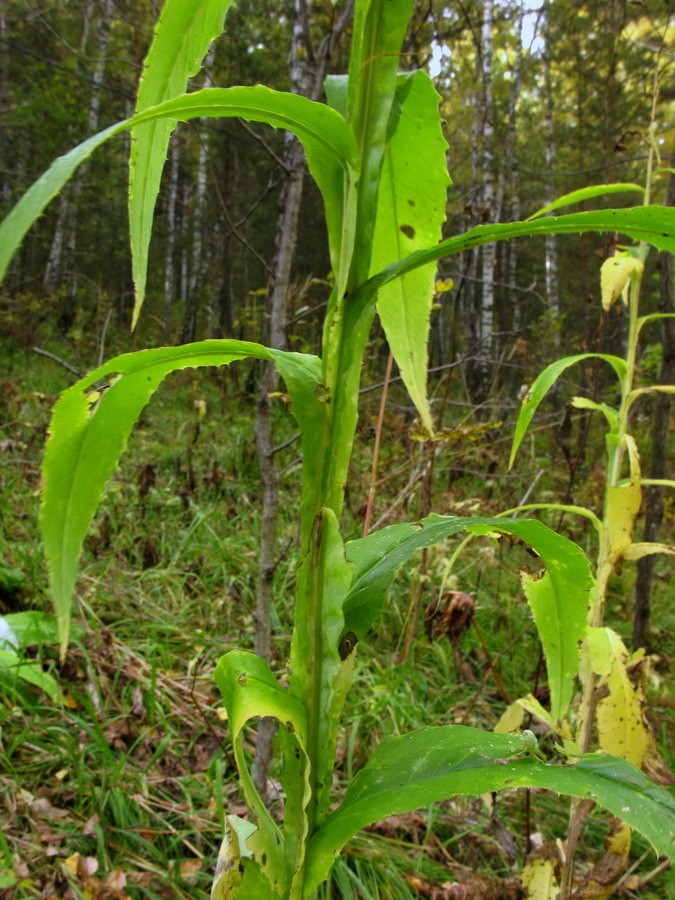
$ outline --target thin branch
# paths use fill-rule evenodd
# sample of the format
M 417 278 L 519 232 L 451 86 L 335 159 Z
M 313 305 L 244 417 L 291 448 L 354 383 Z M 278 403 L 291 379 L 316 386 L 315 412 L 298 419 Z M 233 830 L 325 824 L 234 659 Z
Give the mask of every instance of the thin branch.
M 60 365 L 78 378 L 82 378 L 82 374 L 74 367 L 66 361 L 55 355 L 36 346 L 32 346 L 32 351 L 53 361 Z

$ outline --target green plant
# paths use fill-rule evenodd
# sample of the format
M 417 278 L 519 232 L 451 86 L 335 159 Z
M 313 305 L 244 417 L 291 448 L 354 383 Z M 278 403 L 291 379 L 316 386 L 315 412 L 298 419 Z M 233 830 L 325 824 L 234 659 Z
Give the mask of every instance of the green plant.
M 46 643 L 57 643 L 57 627 L 53 617 L 36 611 L 27 611 L 0 616 L 0 696 L 5 695 L 9 698 L 29 703 L 32 697 L 30 687 L 38 688 L 46 694 L 52 702 L 59 703 L 62 699 L 62 693 L 58 683 L 54 677 L 43 669 L 38 661 L 24 658 L 22 652 L 28 646 Z M 12 574 L 16 580 L 17 572 L 5 568 L 3 572 Z
M 569 706 L 585 633 L 591 571 L 583 551 L 536 520 L 430 516 L 418 524 L 400 524 L 344 544 L 338 527 L 355 428 L 362 356 L 376 308 L 407 388 L 418 409 L 422 427 L 433 436 L 433 425 L 425 390 L 427 334 L 437 259 L 476 246 L 515 236 L 614 230 L 664 249 L 675 249 L 675 216 L 660 207 L 597 211 L 482 226 L 439 243 L 448 180 L 436 92 L 424 72 L 397 73 L 400 51 L 411 10 L 410 0 L 358 0 L 356 8 L 349 76 L 327 79 L 328 106 L 260 86 L 181 92 L 220 29 L 230 0 L 204 2 L 199 8 L 185 0 L 168 0 L 158 25 L 139 92 L 136 116 L 93 136 L 53 164 L 0 225 L 0 271 L 4 269 L 24 233 L 81 162 L 111 136 L 132 128 L 130 211 L 137 319 L 142 304 L 153 211 L 170 132 L 175 120 L 204 116 L 239 116 L 293 131 L 303 143 L 311 172 L 323 196 L 335 284 L 326 315 L 321 358 L 239 341 L 210 341 L 125 354 L 106 363 L 64 393 L 54 409 L 45 460 L 42 528 L 64 651 L 67 644 L 70 605 L 82 543 L 103 490 L 145 403 L 168 372 L 196 366 L 224 365 L 248 357 L 273 361 L 284 379 L 302 438 L 301 562 L 297 574 L 288 688 L 282 684 L 263 660 L 248 652 L 230 651 L 219 663 L 215 674 L 227 708 L 236 762 L 252 821 L 227 815 L 213 897 L 306 898 L 314 896 L 344 844 L 368 823 L 457 794 L 478 794 L 506 787 L 540 786 L 581 798 L 589 796 L 645 834 L 660 853 L 672 853 L 675 804 L 633 765 L 616 757 L 588 753 L 571 765 L 549 764 L 541 760 L 530 733 L 492 734 L 461 726 L 428 727 L 384 739 L 363 769 L 354 777 L 338 810 L 329 811 L 338 721 L 353 674 L 358 644 L 383 608 L 387 590 L 399 568 L 419 549 L 457 533 L 514 535 L 531 545 L 546 567 L 542 576 L 522 576 L 548 664 L 552 722 L 562 721 Z M 282 825 L 273 820 L 252 784 L 242 738 L 243 727 L 258 715 L 278 718 L 285 806 Z M 608 192 L 604 185 L 562 199 L 557 206 Z

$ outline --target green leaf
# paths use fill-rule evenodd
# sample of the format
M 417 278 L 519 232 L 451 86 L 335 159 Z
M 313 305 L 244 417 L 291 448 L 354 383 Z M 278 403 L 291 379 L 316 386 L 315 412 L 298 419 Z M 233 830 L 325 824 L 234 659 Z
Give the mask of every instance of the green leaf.
M 22 649 L 31 645 L 40 645 L 46 643 L 56 643 L 58 638 L 56 621 L 53 616 L 43 612 L 29 610 L 24 612 L 9 614 L 2 617 L 11 630 L 17 641 L 17 649 Z
M 226 117 L 237 116 L 253 121 L 258 121 L 293 132 L 303 143 L 311 170 L 321 190 L 326 192 L 326 204 L 336 205 L 336 185 L 346 173 L 352 182 L 359 163 L 353 134 L 341 116 L 329 107 L 294 94 L 277 92 L 260 85 L 254 87 L 212 88 L 181 96 L 144 111 L 93 136 L 56 161 L 30 188 L 0 225 L 0 280 L 4 275 L 12 256 L 26 232 L 43 211 L 47 204 L 61 189 L 79 165 L 86 160 L 97 147 L 110 137 L 136 125 L 161 119 L 187 120 L 197 117 Z
M 353 298 L 353 303 L 358 310 L 365 310 L 375 302 L 375 294 L 384 284 L 432 261 L 471 249 L 490 242 L 522 236 L 533 236 L 551 234 L 595 232 L 618 232 L 639 241 L 645 241 L 654 245 L 657 249 L 675 252 L 675 209 L 661 206 L 643 206 L 628 209 L 587 211 L 558 217 L 546 217 L 529 222 L 500 223 L 480 225 L 461 235 L 447 239 L 433 247 L 417 251 L 406 258 L 389 266 L 363 284 Z
M 308 852 L 308 893 L 322 882 L 344 844 L 362 828 L 390 815 L 404 813 L 459 794 L 476 795 L 509 787 L 539 787 L 578 797 L 589 797 L 642 833 L 659 853 L 675 858 L 675 802 L 665 790 L 656 787 L 636 767 L 624 760 L 599 754 L 588 755 L 572 766 L 547 765 L 528 753 L 527 740 L 521 735 L 495 735 L 462 726 L 426 727 L 400 736 L 388 736 L 378 746 L 373 756 L 350 783 L 341 807 L 330 816 L 312 838 Z
M 276 718 L 292 737 L 295 752 L 305 754 L 307 743 L 307 713 L 304 705 L 276 681 L 266 661 L 255 654 L 244 651 L 231 651 L 221 658 L 216 666 L 215 677 L 226 707 L 237 767 L 247 803 L 256 815 L 258 830 L 250 835 L 246 842 L 273 889 L 284 896 L 290 882 L 294 860 L 292 855 L 288 867 L 284 861 L 284 849 L 279 830 L 256 790 L 245 760 L 242 741 L 242 729 L 251 718 L 268 716 Z M 303 782 L 295 782 L 294 796 L 289 796 L 287 802 L 296 804 L 303 810 L 309 799 L 309 785 L 306 777 Z M 298 836 L 303 840 L 304 833 Z
M 125 448 L 128 436 L 142 409 L 166 375 L 176 370 L 199 366 L 227 365 L 231 361 L 250 357 L 274 361 L 288 385 L 300 426 L 316 417 L 312 411 L 320 404 L 312 390 L 318 387 L 320 363 L 316 357 L 270 350 L 258 344 L 232 340 L 214 341 L 129 353 L 113 359 L 78 382 L 62 394 L 53 411 L 43 467 L 44 492 L 41 513 L 41 527 L 50 576 L 50 584 L 60 630 L 62 653 L 67 645 L 70 606 L 82 544 L 104 488 Z M 111 384 L 101 392 L 96 386 L 107 381 Z
M 554 201 L 540 209 L 525 221 L 530 222 L 544 215 L 553 210 L 569 205 L 574 204 L 603 195 L 630 191 L 644 194 L 644 187 L 633 183 L 615 183 L 611 184 L 597 185 L 574 191 L 558 198 Z
M 139 86 L 136 105 L 136 113 L 186 92 L 188 79 L 197 73 L 212 41 L 222 33 L 224 18 L 233 0 L 166 0 L 148 53 L 145 59 L 143 73 Z M 130 170 L 129 209 L 133 274 L 137 297 L 134 307 L 133 322 L 135 326 L 145 288 L 148 252 L 154 210 L 170 135 L 176 121 L 165 119 L 134 127 L 132 134 Z
M 573 692 L 573 682 L 579 666 L 579 643 L 585 636 L 589 594 L 592 581 L 589 564 L 582 550 L 572 542 L 552 531 L 538 520 L 510 520 L 506 518 L 469 518 L 432 515 L 415 524 L 394 525 L 346 544 L 347 558 L 355 564 L 352 584 L 344 605 L 345 627 L 361 638 L 383 609 L 387 590 L 400 566 L 419 549 L 430 546 L 449 536 L 466 530 L 477 534 L 502 533 L 515 535 L 530 545 L 541 558 L 547 571 L 540 577 L 523 569 L 521 575 L 545 654 L 551 691 L 552 715 L 555 721 L 565 713 Z
M 86 160 L 96 148 L 122 129 L 116 124 L 89 138 L 65 155 L 56 159 L 49 168 L 27 191 L 0 224 L 0 281 L 3 279 L 11 259 L 27 231 L 40 216 L 47 205 L 58 193 L 80 164 Z
M 627 366 L 624 360 L 618 357 L 604 354 L 588 353 L 565 358 L 552 363 L 540 374 L 524 396 L 515 429 L 509 462 L 509 469 L 512 467 L 517 451 L 538 407 L 550 389 L 564 371 L 578 362 L 592 358 L 600 359 L 610 364 L 614 370 L 621 383 L 626 376 Z
M 55 704 L 62 701 L 62 692 L 56 680 L 48 673 L 43 670 L 38 662 L 23 659 L 12 651 L 0 648 L 0 682 L 5 682 L 11 690 L 15 686 L 18 679 L 41 689 Z
M 439 97 L 427 73 L 420 71 L 405 77 L 396 97 L 392 118 L 396 118 L 396 127 L 386 149 L 380 184 L 371 265 L 371 273 L 417 249 L 439 240 L 446 216 L 445 203 L 449 179 L 446 160 L 447 144 L 442 133 L 438 112 Z M 427 343 L 436 269 L 436 265 L 432 262 L 384 286 L 378 293 L 377 308 L 391 351 L 398 365 L 404 383 L 427 431 L 433 434 L 433 425 L 426 390 L 426 374 L 428 366 Z

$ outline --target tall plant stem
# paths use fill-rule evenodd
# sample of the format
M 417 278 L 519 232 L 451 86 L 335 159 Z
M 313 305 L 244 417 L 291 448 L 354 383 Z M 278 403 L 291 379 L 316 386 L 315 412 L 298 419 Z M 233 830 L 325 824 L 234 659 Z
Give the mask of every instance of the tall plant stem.
M 377 486 L 377 475 L 379 459 L 379 454 L 383 423 L 388 391 L 391 375 L 393 360 L 393 356 L 390 350 L 388 357 L 380 401 L 373 453 L 369 490 L 363 527 L 362 536 L 365 537 L 369 532 Z
M 621 396 L 616 434 L 610 434 L 607 439 L 608 463 L 604 503 L 603 528 L 597 557 L 595 586 L 589 613 L 589 627 L 601 627 L 603 623 L 608 582 L 617 561 L 613 556 L 612 535 L 617 523 L 612 520 L 611 499 L 619 484 L 623 459 L 629 449 L 628 417 L 635 374 L 639 324 L 638 320 L 641 273 L 635 272 L 631 279 L 628 302 L 629 318 L 626 357 L 626 371 L 621 381 Z M 583 649 L 580 667 L 580 676 L 583 687 L 577 727 L 577 743 L 582 753 L 588 752 L 594 715 L 595 679 L 587 649 Z M 576 850 L 583 823 L 588 813 L 587 804 L 582 800 L 574 800 L 571 809 L 565 860 L 562 874 L 559 900 L 570 900 L 573 884 Z M 659 85 L 659 58 L 657 58 L 654 72 L 649 134 L 649 150 L 647 162 L 644 205 L 649 205 L 655 156 L 658 152 L 652 132 L 656 119 Z M 639 256 L 643 264 L 647 254 L 647 245 L 642 241 L 639 246 Z M 630 470 L 631 480 L 640 477 L 631 459 Z

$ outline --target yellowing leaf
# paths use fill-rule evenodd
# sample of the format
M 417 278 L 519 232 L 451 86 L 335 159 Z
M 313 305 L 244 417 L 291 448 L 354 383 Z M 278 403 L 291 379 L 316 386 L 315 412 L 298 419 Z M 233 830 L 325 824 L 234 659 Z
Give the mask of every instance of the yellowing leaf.
M 541 859 L 533 859 L 525 866 L 521 874 L 521 883 L 524 893 L 524 897 L 528 900 L 556 900 L 560 889 L 556 874 L 556 864 L 553 860 Z
M 504 734 L 520 730 L 524 717 L 525 711 L 518 701 L 510 704 L 502 715 L 494 730 L 495 733 Z
M 591 663 L 594 672 L 601 677 L 598 689 L 596 716 L 600 749 L 608 753 L 625 758 L 638 767 L 642 766 L 651 736 L 649 729 L 643 718 L 642 707 L 644 700 L 643 691 L 635 686 L 629 677 L 627 665 L 635 663 L 644 657 L 644 650 L 638 651 L 629 660 L 629 654 L 620 637 L 609 628 L 589 628 L 587 640 Z
M 623 557 L 628 560 L 635 561 L 648 555 L 655 554 L 664 554 L 675 555 L 675 547 L 663 543 L 649 542 L 631 543 L 623 552 Z
M 619 253 L 605 260 L 601 268 L 601 284 L 602 308 L 607 312 L 629 284 L 632 274 L 642 275 L 644 265 L 642 261 L 626 253 Z
M 74 853 L 63 861 L 63 867 L 70 876 L 77 877 L 79 872 L 81 860 L 82 859 L 79 853 Z
M 607 525 L 609 532 L 609 560 L 614 565 L 621 560 L 632 543 L 632 535 L 635 521 L 640 509 L 642 493 L 638 477 L 627 485 L 610 487 L 608 492 Z

